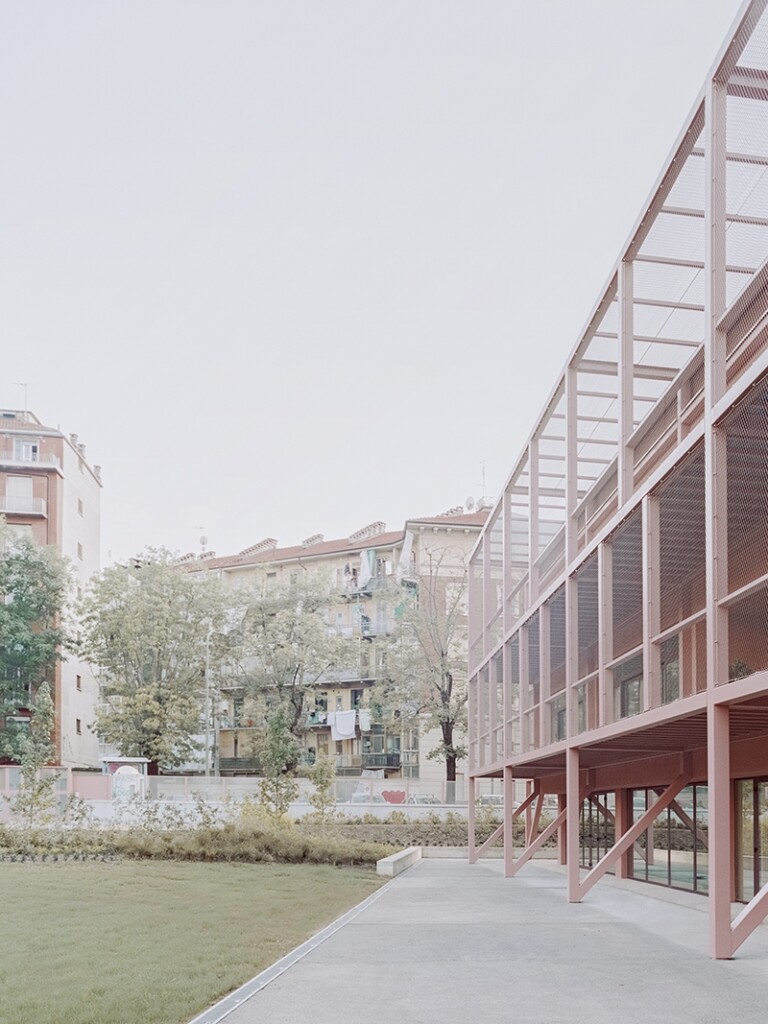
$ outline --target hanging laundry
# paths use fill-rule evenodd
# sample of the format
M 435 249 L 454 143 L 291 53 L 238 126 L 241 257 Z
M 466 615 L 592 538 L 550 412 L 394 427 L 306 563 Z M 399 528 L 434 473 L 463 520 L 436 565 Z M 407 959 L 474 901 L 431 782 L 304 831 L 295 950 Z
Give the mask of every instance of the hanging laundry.
M 369 732 L 371 728 L 371 714 L 369 710 L 365 709 L 360 709 L 358 712 L 358 723 L 361 732 Z
M 337 711 L 335 714 L 334 727 L 339 739 L 345 739 L 354 738 L 355 734 L 356 711 L 352 710 L 350 711 Z
M 372 577 L 371 562 L 371 552 L 365 550 L 360 553 L 360 569 L 358 575 L 358 587 L 361 589 L 368 585 Z
M 338 741 L 343 738 L 338 735 L 336 727 L 336 712 L 327 712 L 327 723 L 331 728 L 331 737 L 332 741 Z

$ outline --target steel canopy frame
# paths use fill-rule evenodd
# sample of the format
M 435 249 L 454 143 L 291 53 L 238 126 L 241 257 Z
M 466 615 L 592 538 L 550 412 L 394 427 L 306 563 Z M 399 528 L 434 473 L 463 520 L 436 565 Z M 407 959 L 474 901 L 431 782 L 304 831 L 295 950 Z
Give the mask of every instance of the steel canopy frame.
M 732 755 L 731 708 L 744 699 L 745 680 L 733 679 L 728 653 L 731 610 L 768 591 L 768 568 L 732 585 L 729 569 L 727 416 L 768 371 L 768 0 L 746 0 L 740 11 L 677 141 L 488 519 L 470 563 L 470 859 L 505 837 L 505 873 L 512 877 L 555 832 L 568 865 L 568 899 L 581 899 L 611 865 L 623 872 L 624 856 L 664 804 L 684 811 L 676 796 L 689 783 L 707 780 L 709 799 L 710 946 L 714 957 L 729 958 L 768 911 L 768 885 L 731 921 L 735 868 L 731 824 L 735 780 L 745 769 Z M 653 782 L 662 797 L 633 824 L 620 769 L 616 767 L 616 843 L 582 881 L 579 866 L 580 805 L 597 790 L 581 759 L 605 736 L 634 733 L 687 716 L 696 735 L 706 721 L 705 759 L 692 761 L 681 746 L 679 770 Z M 671 513 L 662 511 L 666 486 L 694 456 L 701 470 L 702 584 L 693 604 L 663 619 L 663 563 Z M 478 778 L 504 775 L 505 821 L 479 849 L 475 848 L 473 798 Z M 545 794 L 557 792 L 561 799 L 560 811 L 539 835 L 538 826 Z M 523 813 L 527 823 L 525 850 L 515 861 L 512 850 L 512 823 Z M 536 780 L 522 807 L 513 808 L 514 782 L 522 777 Z M 677 644 L 676 693 L 662 652 Z M 750 676 L 751 695 L 768 697 L 768 676 Z

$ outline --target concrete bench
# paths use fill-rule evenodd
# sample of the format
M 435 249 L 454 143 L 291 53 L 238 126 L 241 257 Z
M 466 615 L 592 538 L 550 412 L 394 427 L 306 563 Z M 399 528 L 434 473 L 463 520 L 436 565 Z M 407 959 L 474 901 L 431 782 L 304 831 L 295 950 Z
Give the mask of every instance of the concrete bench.
M 423 854 L 420 845 L 403 850 L 379 860 L 376 867 L 377 874 L 389 877 L 393 877 L 409 868 L 418 862 Z

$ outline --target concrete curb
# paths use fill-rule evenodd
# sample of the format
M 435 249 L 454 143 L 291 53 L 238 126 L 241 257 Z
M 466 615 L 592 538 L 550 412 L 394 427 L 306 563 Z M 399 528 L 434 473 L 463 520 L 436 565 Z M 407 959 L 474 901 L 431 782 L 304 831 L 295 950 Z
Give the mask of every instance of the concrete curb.
M 420 861 L 422 857 L 422 847 L 418 846 L 414 846 L 388 856 L 377 861 L 376 870 L 378 875 L 389 877 L 394 877 L 400 874 Z
M 315 949 L 382 896 L 398 879 L 393 878 L 375 892 L 283 957 L 191 1020 L 188 1024 L 218 1024 L 235 1010 Z

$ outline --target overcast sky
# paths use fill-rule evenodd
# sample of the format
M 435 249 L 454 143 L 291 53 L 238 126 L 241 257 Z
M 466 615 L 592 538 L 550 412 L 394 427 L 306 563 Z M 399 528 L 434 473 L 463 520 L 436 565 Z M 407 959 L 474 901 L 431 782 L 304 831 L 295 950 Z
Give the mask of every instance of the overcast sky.
M 102 552 L 104 563 L 156 544 L 184 552 L 198 547 L 203 526 L 211 549 L 228 555 L 271 535 L 287 545 L 316 532 L 340 537 L 379 518 L 397 529 L 408 516 L 432 514 L 482 494 L 496 497 L 661 168 L 740 4 L 730 0 L 201 0 L 0 0 L 0 405 L 20 409 L 27 382 L 29 407 L 45 422 L 79 434 L 91 462 L 103 465 Z

